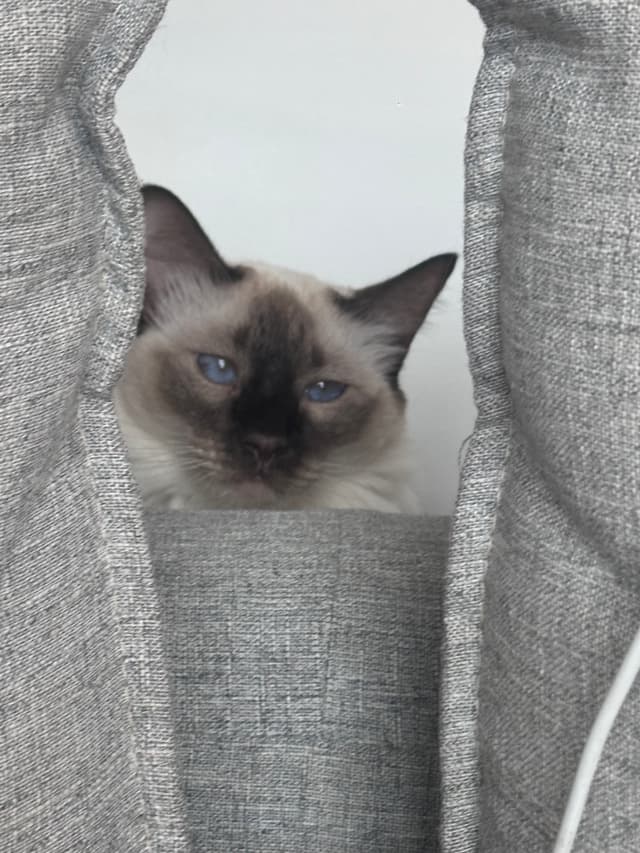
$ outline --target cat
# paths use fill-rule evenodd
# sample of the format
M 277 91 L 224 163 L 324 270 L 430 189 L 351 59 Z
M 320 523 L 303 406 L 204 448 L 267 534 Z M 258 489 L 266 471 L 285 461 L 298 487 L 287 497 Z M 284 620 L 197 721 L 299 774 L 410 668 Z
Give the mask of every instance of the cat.
M 422 508 L 410 481 L 413 464 L 406 443 L 405 398 L 399 384 L 399 373 L 414 336 L 456 264 L 456 254 L 435 256 L 384 282 L 359 289 L 330 286 L 310 276 L 263 264 L 230 265 L 223 259 L 186 206 L 167 189 L 149 184 L 142 188 L 145 219 L 146 286 L 140 324 L 115 393 L 116 408 L 134 474 L 147 507 L 179 509 L 235 508 L 290 509 L 355 508 L 418 514 Z

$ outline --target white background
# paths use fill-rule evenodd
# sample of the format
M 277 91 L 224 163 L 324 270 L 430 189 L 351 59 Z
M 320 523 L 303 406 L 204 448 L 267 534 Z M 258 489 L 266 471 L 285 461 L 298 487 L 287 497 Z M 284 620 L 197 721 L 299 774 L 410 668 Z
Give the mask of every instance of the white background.
M 312 273 L 331 282 L 359 286 L 381 280 L 433 254 L 462 249 L 464 131 L 473 82 L 480 63 L 482 28 L 475 10 L 464 0 L 241 0 L 225 3 L 207 0 L 172 0 L 161 26 L 119 95 L 117 117 L 142 180 L 167 185 L 187 203 L 228 260 L 258 259 Z M 450 512 L 455 498 L 460 447 L 473 426 L 474 410 L 462 335 L 460 296 L 461 262 L 413 346 L 402 377 L 409 400 L 409 419 L 419 477 L 428 512 Z

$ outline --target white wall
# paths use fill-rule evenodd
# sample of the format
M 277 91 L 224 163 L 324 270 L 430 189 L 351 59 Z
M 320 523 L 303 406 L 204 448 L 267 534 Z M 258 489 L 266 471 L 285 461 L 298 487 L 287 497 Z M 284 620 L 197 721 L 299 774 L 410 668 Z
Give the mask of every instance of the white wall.
M 172 0 L 163 23 L 118 98 L 119 122 L 142 180 L 166 184 L 187 202 L 222 252 L 231 259 L 259 259 L 307 271 L 333 282 L 354 285 L 373 283 L 435 253 L 462 249 L 463 150 L 465 123 L 473 80 L 480 62 L 482 29 L 474 9 L 463 0 L 323 0 L 322 4 L 293 0 L 237 0 L 219 4 L 207 0 Z M 474 413 L 461 330 L 461 264 L 415 343 L 403 374 L 422 487 L 430 512 L 448 512 L 452 508 L 457 482 L 459 449 L 472 427 Z

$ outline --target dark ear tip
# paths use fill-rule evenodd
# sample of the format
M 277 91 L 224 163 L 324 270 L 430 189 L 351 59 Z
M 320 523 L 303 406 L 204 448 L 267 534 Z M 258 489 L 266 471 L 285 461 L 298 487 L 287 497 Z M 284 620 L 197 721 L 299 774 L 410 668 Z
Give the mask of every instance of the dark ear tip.
M 433 265 L 441 268 L 442 273 L 445 278 L 449 277 L 455 268 L 458 258 L 458 253 L 445 253 L 433 257 L 429 259 L 429 265 Z
M 179 201 L 176 195 L 166 188 L 162 186 L 154 184 L 142 184 L 141 191 L 144 201 L 147 202 L 155 198 L 163 198 L 174 201 Z

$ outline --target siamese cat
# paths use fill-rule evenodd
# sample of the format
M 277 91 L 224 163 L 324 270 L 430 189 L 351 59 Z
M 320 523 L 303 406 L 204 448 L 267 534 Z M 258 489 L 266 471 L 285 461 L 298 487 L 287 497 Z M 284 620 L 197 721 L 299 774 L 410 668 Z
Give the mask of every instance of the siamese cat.
M 156 185 L 143 187 L 145 218 L 146 287 L 138 334 L 129 351 L 124 372 L 116 388 L 115 403 L 135 479 L 148 507 L 183 509 L 232 508 L 281 509 L 362 508 L 381 511 L 419 513 L 422 509 L 410 483 L 415 462 L 407 450 L 404 396 L 398 376 L 413 339 L 457 262 L 454 253 L 435 256 L 384 282 L 359 289 L 333 286 L 310 276 L 262 264 L 231 265 L 223 259 L 190 212 L 174 194 Z

